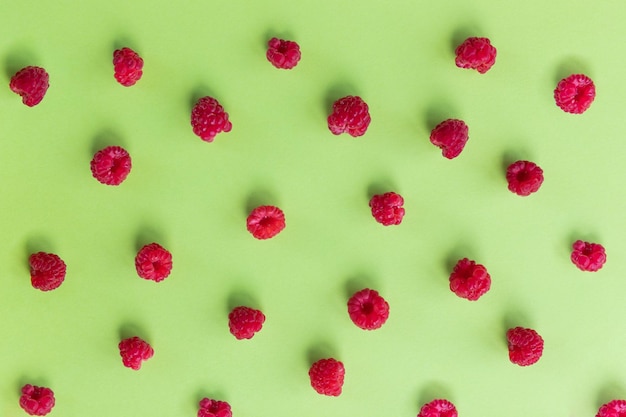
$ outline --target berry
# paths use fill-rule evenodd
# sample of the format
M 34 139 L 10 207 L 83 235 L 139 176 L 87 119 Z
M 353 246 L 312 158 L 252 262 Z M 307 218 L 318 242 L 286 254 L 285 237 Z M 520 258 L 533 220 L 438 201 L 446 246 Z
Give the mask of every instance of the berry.
M 477 300 L 490 289 L 491 279 L 489 274 L 484 266 L 480 264 L 476 264 L 475 261 L 464 258 L 457 262 L 449 278 L 451 291 L 460 297 L 473 301 Z
M 172 268 L 172 256 L 170 252 L 160 245 L 156 243 L 144 245 L 138 252 L 135 259 L 135 265 L 138 275 L 142 278 L 159 282 L 169 276 Z
M 418 417 L 457 417 L 458 415 L 456 408 L 453 403 L 445 399 L 435 399 L 423 405 L 420 410 Z
M 456 119 L 448 119 L 438 124 L 431 132 L 430 137 L 431 143 L 442 149 L 442 153 L 445 158 L 452 159 L 457 157 L 463 150 L 468 139 L 468 127 L 464 121 Z
M 30 415 L 41 416 L 47 415 L 51 411 L 55 404 L 55 399 L 53 391 L 49 388 L 30 385 L 31 384 L 27 384 L 22 387 L 19 402 L 20 406 Z
M 199 403 L 199 409 L 196 417 L 232 417 L 232 414 L 230 405 L 228 402 L 211 399 L 207 398 L 203 398 Z
M 221 132 L 229 132 L 232 128 L 232 124 L 228 119 L 228 115 L 216 99 L 207 96 L 199 99 L 196 103 L 192 110 L 191 117 L 191 123 L 194 133 L 206 142 L 212 142 L 217 134 Z
M 626 417 L 626 400 L 618 400 L 616 399 L 602 405 L 599 409 L 595 417 Z
M 275 37 L 268 41 L 268 48 L 266 53 L 266 57 L 273 66 L 280 69 L 291 69 L 297 65 L 301 57 L 299 45 L 293 41 L 279 39 Z
M 521 196 L 527 196 L 537 191 L 538 191 L 544 180 L 543 174 L 543 170 L 533 162 L 519 160 L 513 163 L 507 168 L 506 175 L 509 190 L 514 193 Z
M 338 396 L 341 394 L 345 373 L 345 369 L 343 363 L 332 358 L 330 358 L 317 360 L 309 369 L 309 374 L 311 385 L 319 394 L 330 396 Z
M 142 362 L 153 357 L 154 351 L 152 347 L 145 341 L 140 338 L 135 336 L 122 340 L 118 345 L 122 359 L 123 365 L 134 370 L 138 370 L 142 367 Z
M 130 173 L 132 165 L 130 156 L 126 150 L 118 146 L 108 146 L 95 153 L 93 158 L 90 163 L 92 175 L 101 183 L 107 185 L 112 185 L 116 186 L 122 183 Z
M 581 74 L 573 74 L 559 81 L 554 91 L 554 98 L 558 107 L 567 113 L 578 114 L 584 113 L 591 105 L 595 98 L 595 87 L 593 81 L 585 75 Z
M 139 80 L 140 80 L 143 74 L 142 69 L 144 64 L 143 60 L 136 52 L 129 48 L 125 47 L 121 49 L 115 50 L 113 54 L 114 76 L 117 81 L 122 85 L 126 87 L 132 86 Z
M 384 226 L 395 225 L 399 225 L 402 221 L 405 211 L 405 209 L 401 206 L 405 203 L 403 199 L 399 194 L 392 192 L 388 192 L 381 195 L 374 195 L 370 200 L 369 205 L 371 209 L 373 217 L 375 218 L 377 222 L 383 224 Z
M 528 366 L 534 364 L 541 358 L 544 346 L 544 342 L 542 338 L 535 330 L 527 328 L 517 327 L 508 330 L 506 334 L 507 342 L 508 344 L 509 356 L 511 362 L 520 366 Z
M 64 281 L 66 273 L 66 265 L 62 259 L 56 254 L 41 252 L 30 254 L 29 260 L 31 283 L 33 287 L 42 291 L 49 291 L 58 288 Z
M 380 328 L 387 320 L 389 315 L 389 306 L 385 299 L 376 291 L 368 288 L 355 292 L 348 301 L 347 305 L 350 318 L 359 328 L 366 330 L 372 330 Z
M 497 51 L 495 47 L 491 45 L 489 38 L 473 37 L 468 38 L 457 47 L 455 51 L 456 57 L 455 62 L 457 67 L 469 69 L 474 69 L 483 74 L 489 70 L 495 63 Z
M 367 105 L 359 96 L 347 96 L 335 101 L 333 105 L 333 111 L 327 118 L 328 127 L 333 134 L 338 135 L 342 133 L 347 133 L 354 137 L 362 136 L 366 132 L 371 120 Z
M 584 271 L 595 272 L 602 268 L 606 261 L 606 256 L 605 249 L 601 244 L 586 242 L 578 240 L 573 243 L 573 249 L 571 255 L 571 260 L 580 270 Z
M 10 80 L 10 89 L 14 92 L 22 97 L 23 104 L 32 107 L 41 102 L 45 95 L 49 87 L 49 75 L 43 68 L 34 66 L 27 66 L 16 73 Z
M 251 211 L 247 219 L 247 229 L 255 238 L 260 240 L 272 238 L 282 231 L 286 225 L 283 211 L 277 207 L 273 206 L 260 206 Z
M 238 339 L 250 339 L 254 336 L 256 332 L 260 331 L 265 320 L 265 315 L 259 310 L 258 310 L 243 306 L 237 306 L 229 314 L 229 328 L 231 333 Z

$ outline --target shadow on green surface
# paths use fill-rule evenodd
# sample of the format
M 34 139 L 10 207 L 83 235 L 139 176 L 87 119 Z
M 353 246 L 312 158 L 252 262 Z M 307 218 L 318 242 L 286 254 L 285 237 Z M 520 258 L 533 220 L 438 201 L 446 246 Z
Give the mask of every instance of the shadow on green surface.
M 507 338 L 506 337 L 506 333 L 509 329 L 517 327 L 533 328 L 531 321 L 528 316 L 525 312 L 518 308 L 512 308 L 505 313 L 502 319 L 502 336 L 500 339 L 505 346 L 508 346 Z
M 124 141 L 122 139 L 121 135 L 111 129 L 106 128 L 95 134 L 92 140 L 91 153 L 90 157 L 97 152 L 109 146 L 118 146 L 125 147 Z
M 4 58 L 5 74 L 9 80 L 16 73 L 21 69 L 27 66 L 38 65 L 38 60 L 34 53 L 28 48 L 23 46 L 21 46 L 11 50 Z
M 167 245 L 164 243 L 165 239 L 163 233 L 155 228 L 150 226 L 144 225 L 138 230 L 135 241 L 135 248 L 138 252 L 143 246 L 153 243 L 157 243 L 166 248 L 167 250 Z
M 118 36 L 114 39 L 112 44 L 111 59 L 113 58 L 113 54 L 114 50 L 122 49 L 122 48 L 126 47 L 138 52 L 136 48 L 136 42 L 130 38 L 127 34 L 123 34 Z
M 555 88 L 557 83 L 567 77 L 573 74 L 584 74 L 591 77 L 589 64 L 586 61 L 579 57 L 573 56 L 569 56 L 560 61 L 555 70 L 554 76 Z
M 144 340 L 149 341 L 150 338 L 148 337 L 147 333 L 144 328 L 131 321 L 128 321 L 120 326 L 118 330 L 118 335 L 121 340 L 137 336 L 138 337 Z
M 215 390 L 210 390 L 202 389 L 197 391 L 196 395 L 194 397 L 194 401 L 193 405 L 197 411 L 199 408 L 199 403 L 205 398 L 220 401 L 228 401 L 225 397 L 223 392 Z
M 261 44 L 264 51 L 266 51 L 268 47 L 268 41 L 275 37 L 279 39 L 285 40 L 296 41 L 293 32 L 289 30 L 277 30 L 273 28 L 270 28 L 265 31 L 262 39 L 261 40 Z
M 29 384 L 35 386 L 46 387 L 50 387 L 50 382 L 47 378 L 43 377 L 31 377 L 21 376 L 16 383 L 17 393 L 21 394 L 21 390 L 24 385 Z
M 395 185 L 392 180 L 385 178 L 387 179 L 379 179 L 371 182 L 367 189 L 367 201 L 369 202 L 371 198 L 375 195 L 383 194 L 387 192 L 391 192 L 392 191 L 397 192 L 397 189 Z
M 344 97 L 349 96 L 359 96 L 360 94 L 352 83 L 347 81 L 345 82 L 339 82 L 335 83 L 328 88 L 324 97 L 323 107 L 324 114 L 331 115 L 334 102 Z
M 454 115 L 458 114 L 456 107 L 448 102 L 437 100 L 430 105 L 426 111 L 424 116 L 424 120 L 425 126 L 428 132 L 431 132 L 437 125 L 445 120 L 457 117 Z
M 257 207 L 265 205 L 278 205 L 277 200 L 275 194 L 267 189 L 263 188 L 259 188 L 249 193 L 245 201 L 244 208 L 246 218 L 250 213 L 251 211 Z
M 464 258 L 467 258 L 471 260 L 475 260 L 475 253 L 468 245 L 460 244 L 448 253 L 443 262 L 446 273 L 451 273 L 458 261 Z M 475 262 L 480 263 L 479 260 Z
M 596 405 L 599 409 L 603 405 L 613 400 L 618 399 L 622 399 L 626 398 L 626 391 L 621 383 L 614 380 L 610 380 L 601 386 L 597 393 L 596 401 Z
M 226 305 L 227 309 L 227 313 L 229 313 L 236 307 L 243 306 L 252 308 L 259 309 L 259 304 L 257 300 L 248 292 L 244 290 L 234 290 L 229 294 Z
M 357 292 L 364 289 L 368 288 L 373 289 L 378 291 L 378 284 L 375 279 L 370 276 L 366 274 L 358 274 L 360 275 L 351 278 L 346 281 L 345 286 L 345 291 L 346 299 L 348 299 Z
M 469 37 L 484 37 L 482 30 L 477 24 L 473 23 L 471 24 L 461 25 L 454 30 L 451 36 L 450 41 L 450 45 L 452 53 L 456 55 L 456 48 Z
M 194 107 L 200 98 L 207 97 L 211 97 L 217 99 L 219 103 L 219 98 L 217 98 L 213 90 L 205 84 L 199 83 L 194 87 L 189 96 L 189 100 L 188 103 L 190 112 Z
M 306 356 L 307 363 L 307 367 L 309 367 L 318 360 L 328 358 L 334 358 L 338 360 L 337 355 L 337 350 L 327 342 L 319 342 L 314 345 L 308 349 Z
M 450 396 L 451 392 L 448 386 L 441 382 L 437 381 L 431 381 L 424 386 L 419 393 L 418 398 L 418 411 L 425 404 L 430 402 L 436 399 L 446 399 L 453 402 Z
M 35 235 L 28 238 L 25 243 L 25 265 L 28 271 L 30 270 L 29 259 L 30 255 L 36 253 L 40 252 L 55 253 L 55 249 L 53 244 L 51 240 L 44 236 L 40 235 Z

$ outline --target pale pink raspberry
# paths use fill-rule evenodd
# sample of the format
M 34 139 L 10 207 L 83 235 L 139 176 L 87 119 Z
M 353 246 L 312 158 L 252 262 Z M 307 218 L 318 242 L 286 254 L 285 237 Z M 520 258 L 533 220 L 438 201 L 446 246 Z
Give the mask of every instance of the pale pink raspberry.
M 492 46 L 488 38 L 480 37 L 469 37 L 455 49 L 456 58 L 455 61 L 457 67 L 477 70 L 479 73 L 483 74 L 487 72 L 495 63 L 497 52 L 496 48 Z
M 606 261 L 606 254 L 605 249 L 602 245 L 597 243 L 585 242 L 581 240 L 577 240 L 572 244 L 571 260 L 580 270 L 584 271 L 595 272 L 602 268 Z
M 418 417 L 457 417 L 458 415 L 456 408 L 453 403 L 445 399 L 435 399 L 423 405 L 418 413 Z
M 154 351 L 152 347 L 148 343 L 139 337 L 135 336 L 123 340 L 119 342 L 118 346 L 122 360 L 124 366 L 138 371 L 141 367 L 143 362 L 153 357 Z
M 491 279 L 489 274 L 484 266 L 466 258 L 463 258 L 457 262 L 449 278 L 451 291 L 460 297 L 473 301 L 477 300 L 489 290 L 491 285 Z
M 311 385 L 319 394 L 330 396 L 338 396 L 341 394 L 344 381 L 345 371 L 343 363 L 333 358 L 328 358 L 324 359 L 321 359 L 312 364 L 309 370 L 309 374 Z
M 573 74 L 559 81 L 554 91 L 554 98 L 557 106 L 567 113 L 578 114 L 584 113 L 591 105 L 595 98 L 596 92 L 594 83 L 589 77 L 583 74 Z
M 64 281 L 66 274 L 66 264 L 58 255 L 51 253 L 39 252 L 30 255 L 29 260 L 31 283 L 33 287 L 42 291 L 49 291 L 58 288 Z
M 11 90 L 22 97 L 23 104 L 32 107 L 40 103 L 44 97 L 49 87 L 49 76 L 45 69 L 35 66 L 28 66 L 23 68 L 14 75 L 12 77 L 9 85 Z
M 203 398 L 199 403 L 199 409 L 196 417 L 232 417 L 231 405 L 227 402 L 207 398 Z
M 299 45 L 295 41 L 284 40 L 273 37 L 268 42 L 268 48 L 266 53 L 266 57 L 273 66 L 280 69 L 292 69 L 297 65 L 301 57 Z
M 372 330 L 380 328 L 387 320 L 389 315 L 389 306 L 387 302 L 377 291 L 367 288 L 353 294 L 347 303 L 349 316 L 355 325 L 364 330 Z
M 55 399 L 53 391 L 47 387 L 41 387 L 27 384 L 22 387 L 19 401 L 20 407 L 30 415 L 41 416 L 47 415 L 53 408 L 55 404 Z

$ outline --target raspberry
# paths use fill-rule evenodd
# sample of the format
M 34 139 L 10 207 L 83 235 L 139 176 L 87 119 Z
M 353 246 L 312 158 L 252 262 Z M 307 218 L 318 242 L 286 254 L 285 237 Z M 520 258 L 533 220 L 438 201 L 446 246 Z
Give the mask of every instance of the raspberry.
M 581 74 L 573 74 L 559 81 L 554 92 L 554 98 L 558 107 L 567 113 L 578 114 L 584 113 L 591 105 L 595 98 L 595 87 L 593 81 L 585 75 Z
M 583 240 L 578 240 L 573 243 L 573 249 L 571 255 L 571 260 L 580 270 L 584 271 L 595 272 L 602 268 L 606 260 L 605 248 L 601 244 L 586 242 L 581 241 Z
M 159 282 L 169 276 L 172 268 L 172 256 L 170 252 L 160 245 L 156 243 L 152 243 L 144 246 L 139 250 L 135 258 L 135 265 L 138 275 L 142 278 Z
M 356 137 L 361 136 L 366 132 L 371 120 L 367 105 L 359 96 L 347 96 L 335 101 L 333 105 L 333 111 L 328 117 L 328 126 L 331 132 L 336 135 L 347 132 L 351 136 Z
M 319 394 L 330 396 L 339 396 L 341 393 L 344 380 L 345 371 L 343 363 L 332 358 L 330 358 L 317 360 L 309 369 L 309 374 L 311 385 Z
M 49 388 L 30 385 L 31 384 L 27 384 L 22 387 L 19 402 L 20 406 L 30 415 L 43 416 L 49 413 L 55 405 L 55 399 L 53 391 Z
M 486 73 L 495 63 L 497 51 L 495 47 L 492 46 L 488 38 L 474 37 L 468 38 L 457 47 L 455 51 L 456 57 L 455 62 L 457 67 L 476 70 L 482 74 Z
M 490 289 L 491 279 L 489 274 L 484 266 L 480 264 L 476 264 L 475 261 L 464 258 L 457 262 L 449 278 L 450 284 L 450 289 L 458 296 L 473 301 L 477 300 Z
M 273 66 L 280 69 L 291 69 L 297 65 L 301 57 L 299 45 L 293 41 L 279 39 L 274 37 L 268 41 L 268 48 L 266 53 L 266 57 Z
M 599 409 L 595 417 L 626 417 L 626 400 L 613 400 L 609 402 L 602 405 Z
M 399 225 L 402 221 L 405 211 L 405 209 L 401 206 L 405 203 L 403 199 L 399 194 L 392 192 L 388 192 L 381 195 L 374 195 L 370 200 L 369 204 L 373 216 L 377 221 L 385 226 L 394 225 Z
M 457 417 L 458 415 L 456 408 L 453 403 L 445 399 L 435 399 L 423 405 L 420 410 L 418 417 Z
M 93 158 L 90 164 L 93 177 L 103 184 L 116 186 L 122 183 L 126 178 L 130 172 L 132 165 L 130 156 L 126 150 L 118 146 L 108 146 L 95 153 Z
M 260 206 L 251 211 L 247 219 L 247 229 L 255 238 L 260 240 L 272 238 L 284 229 L 286 227 L 284 213 L 278 207 L 272 206 Z
M 228 115 L 216 99 L 207 96 L 199 99 L 192 110 L 191 117 L 191 123 L 194 133 L 206 142 L 212 142 L 217 134 L 221 132 L 229 132 L 232 128 L 232 124 L 228 119 Z
M 507 168 L 506 175 L 509 190 L 514 193 L 521 196 L 527 196 L 537 191 L 538 191 L 544 180 L 543 174 L 543 170 L 533 162 L 519 160 L 513 163 Z
M 115 50 L 113 54 L 114 76 L 117 81 L 123 86 L 128 87 L 133 85 L 140 80 L 143 74 L 142 69 L 144 64 L 143 60 L 136 52 L 129 48 L 125 47 L 121 49 Z
M 32 107 L 40 103 L 44 97 L 49 87 L 49 75 L 43 68 L 34 66 L 27 66 L 16 73 L 10 80 L 10 89 L 14 92 L 22 97 L 23 104 Z
M 64 281 L 66 273 L 66 265 L 62 259 L 56 254 L 41 252 L 30 255 L 29 260 L 31 280 L 31 283 L 33 287 L 42 291 L 49 291 L 58 288 Z
M 229 313 L 229 328 L 231 333 L 238 339 L 250 339 L 254 336 L 256 332 L 260 331 L 265 320 L 265 316 L 261 311 L 243 306 L 237 306 Z
M 389 315 L 389 305 L 385 300 L 377 291 L 367 288 L 355 293 L 348 301 L 347 305 L 350 318 L 359 328 L 366 330 L 372 330 L 380 328 L 387 320 Z
M 211 399 L 207 398 L 203 398 L 199 403 L 199 409 L 196 417 L 232 417 L 232 414 L 230 405 L 228 402 Z
M 152 347 L 145 341 L 140 338 L 135 336 L 122 340 L 118 345 L 124 366 L 136 370 L 140 369 L 143 361 L 147 360 L 153 357 L 154 351 Z
M 462 151 L 469 138 L 468 135 L 468 127 L 464 121 L 456 119 L 447 119 L 436 126 L 431 132 L 430 139 L 431 143 L 442 149 L 442 153 L 445 158 L 452 159 L 457 157 Z
M 506 334 L 507 342 L 508 344 L 509 356 L 511 362 L 520 366 L 528 366 L 534 364 L 541 358 L 544 346 L 544 342 L 542 338 L 535 330 L 527 328 L 517 327 L 508 330 Z

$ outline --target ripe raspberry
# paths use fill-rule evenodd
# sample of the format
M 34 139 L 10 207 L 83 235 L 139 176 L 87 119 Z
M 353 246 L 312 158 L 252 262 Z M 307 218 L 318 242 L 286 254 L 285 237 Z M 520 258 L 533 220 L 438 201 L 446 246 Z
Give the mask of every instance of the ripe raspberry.
M 533 162 L 519 160 L 513 163 L 507 168 L 506 175 L 509 190 L 514 193 L 521 196 L 527 196 L 537 191 L 538 191 L 544 180 L 543 174 L 543 170 Z
M 29 260 L 31 280 L 31 283 L 33 287 L 42 291 L 48 291 L 56 289 L 63 283 L 66 273 L 66 265 L 64 262 L 58 255 L 50 253 L 39 252 L 30 255 Z
M 475 261 L 464 258 L 457 262 L 449 278 L 450 284 L 450 289 L 458 296 L 473 301 L 477 300 L 490 289 L 491 279 L 489 274 L 484 266 L 480 264 L 476 264 Z
M 45 95 L 49 87 L 49 75 L 43 68 L 34 66 L 27 66 L 16 73 L 10 80 L 10 89 L 14 92 L 22 97 L 23 104 L 32 107 L 41 102 Z
M 299 45 L 293 41 L 279 39 L 275 37 L 268 41 L 268 48 L 266 53 L 266 57 L 273 66 L 280 69 L 291 69 L 297 65 L 301 57 Z
M 217 134 L 221 132 L 229 132 L 232 128 L 232 124 L 228 119 L 228 115 L 216 99 L 207 96 L 199 99 L 192 110 L 191 117 L 191 123 L 194 133 L 206 142 L 212 142 Z
M 143 74 L 142 69 L 144 64 L 143 60 L 136 52 L 129 48 L 125 47 L 121 49 L 115 50 L 113 54 L 114 76 L 117 81 L 123 86 L 128 87 L 133 85 L 140 80 Z
M 616 399 L 602 405 L 599 409 L 595 417 L 626 417 L 626 400 L 618 400 Z
M 55 399 L 53 391 L 49 388 L 30 385 L 31 384 L 27 384 L 22 387 L 19 402 L 20 406 L 30 415 L 42 416 L 46 415 L 51 411 L 55 404 Z
M 554 98 L 558 107 L 567 113 L 578 114 L 584 113 L 590 106 L 594 100 L 596 92 L 593 81 L 585 75 L 581 74 L 572 74 L 559 82 L 554 92 Z
M 458 415 L 456 408 L 453 403 L 445 399 L 435 399 L 423 405 L 420 410 L 418 417 L 457 417 Z
M 372 330 L 380 328 L 387 320 L 389 315 L 389 306 L 385 299 L 376 291 L 368 288 L 366 288 L 355 293 L 348 301 L 347 305 L 350 318 L 359 328 L 366 330 Z
M 232 417 L 232 414 L 230 405 L 228 402 L 215 400 L 207 398 L 203 398 L 199 403 L 199 409 L 196 417 Z
M 345 373 L 345 369 L 343 363 L 332 358 L 330 358 L 317 360 L 309 369 L 309 374 L 311 385 L 319 394 L 330 396 L 338 396 L 341 394 Z
M 457 67 L 463 68 L 474 69 L 483 74 L 487 72 L 495 63 L 497 51 L 496 48 L 491 45 L 489 38 L 473 37 L 468 38 L 456 48 L 455 52 L 456 56 L 455 62 Z
M 602 268 L 606 261 L 606 256 L 605 249 L 601 244 L 586 242 L 581 241 L 583 240 L 578 240 L 573 243 L 573 249 L 571 255 L 571 260 L 580 270 L 584 271 L 595 272 Z
M 107 185 L 112 185 L 116 186 L 122 183 L 131 171 L 132 164 L 130 156 L 126 150 L 118 146 L 108 146 L 95 153 L 93 158 L 90 163 L 92 175 L 101 183 Z
M 430 138 L 430 142 L 442 149 L 442 153 L 445 158 L 452 159 L 457 157 L 463 150 L 468 139 L 468 127 L 462 120 L 454 119 L 448 119 L 438 124 L 431 132 Z
M 535 330 L 527 328 L 517 327 L 508 330 L 506 334 L 507 342 L 508 344 L 509 356 L 511 362 L 520 366 L 528 366 L 534 364 L 541 358 L 544 346 L 544 342 L 542 338 Z
M 138 371 L 142 366 L 142 362 L 153 357 L 154 351 L 152 347 L 145 341 L 136 336 L 122 340 L 118 345 L 124 366 Z
M 255 238 L 260 240 L 272 238 L 284 229 L 286 225 L 283 211 L 277 207 L 273 206 L 260 206 L 251 211 L 247 219 L 247 229 Z
M 370 200 L 369 204 L 373 216 L 377 221 L 385 226 L 394 225 L 399 225 L 402 221 L 405 211 L 405 210 L 402 206 L 404 202 L 403 198 L 398 194 L 394 192 L 389 192 L 379 195 L 374 195 Z
M 327 120 L 329 129 L 333 134 L 338 135 L 345 132 L 354 137 L 362 136 L 366 132 L 371 120 L 367 105 L 359 96 L 347 96 L 335 101 L 333 105 L 333 110 Z
M 170 252 L 160 245 L 156 243 L 152 243 L 142 247 L 138 252 L 135 259 L 135 264 L 138 275 L 142 278 L 159 282 L 169 276 L 172 268 L 172 256 Z
M 256 332 L 260 331 L 265 320 L 265 315 L 259 310 L 258 310 L 243 306 L 237 306 L 229 313 L 229 328 L 231 333 L 238 339 L 250 339 L 254 336 Z

